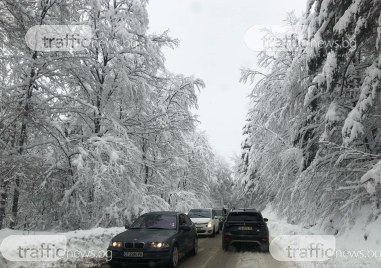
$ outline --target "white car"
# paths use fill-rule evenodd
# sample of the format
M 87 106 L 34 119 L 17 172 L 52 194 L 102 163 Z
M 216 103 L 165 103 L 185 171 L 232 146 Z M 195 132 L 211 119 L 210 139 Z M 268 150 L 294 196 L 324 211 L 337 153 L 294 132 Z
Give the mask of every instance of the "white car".
M 195 223 L 198 235 L 209 235 L 210 237 L 214 237 L 217 232 L 218 235 L 219 231 L 219 220 L 214 209 L 210 208 L 205 208 L 203 209 L 191 209 L 188 213 L 188 217 Z

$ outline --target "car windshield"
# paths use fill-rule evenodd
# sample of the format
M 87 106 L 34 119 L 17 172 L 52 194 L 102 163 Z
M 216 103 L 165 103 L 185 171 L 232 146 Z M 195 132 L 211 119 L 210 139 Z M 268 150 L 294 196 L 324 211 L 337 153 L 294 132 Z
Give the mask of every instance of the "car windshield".
M 227 221 L 263 221 L 262 217 L 259 213 L 247 212 L 230 212 L 228 216 Z
M 215 210 L 217 216 L 223 216 L 223 210 Z
M 149 215 L 143 215 L 140 217 L 131 225 L 130 229 L 163 229 L 172 230 L 176 229 L 176 215 L 169 215 L 155 214 L 151 214 Z
M 192 218 L 211 218 L 211 210 L 201 209 L 193 209 L 195 210 L 190 210 L 188 214 L 189 217 Z

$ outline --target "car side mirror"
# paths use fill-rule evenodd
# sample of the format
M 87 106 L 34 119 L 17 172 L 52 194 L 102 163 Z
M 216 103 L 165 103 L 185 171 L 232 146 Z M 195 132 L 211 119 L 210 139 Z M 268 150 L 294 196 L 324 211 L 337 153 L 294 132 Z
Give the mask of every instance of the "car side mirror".
M 187 232 L 191 230 L 191 227 L 190 227 L 186 225 L 180 225 L 179 230 L 182 231 L 186 231 Z
M 264 222 L 268 222 L 268 219 L 266 218 L 264 218 Z
M 131 227 L 127 224 L 125 224 L 125 229 L 129 229 Z

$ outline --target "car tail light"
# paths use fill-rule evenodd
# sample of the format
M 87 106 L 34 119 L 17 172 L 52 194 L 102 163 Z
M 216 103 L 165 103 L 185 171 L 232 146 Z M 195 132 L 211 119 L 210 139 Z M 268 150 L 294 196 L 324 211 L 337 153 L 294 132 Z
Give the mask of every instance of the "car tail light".
M 269 239 L 267 237 L 263 237 L 262 236 L 261 241 L 267 241 Z
M 224 235 L 223 239 L 225 240 L 229 240 L 231 238 L 229 236 L 225 235 Z

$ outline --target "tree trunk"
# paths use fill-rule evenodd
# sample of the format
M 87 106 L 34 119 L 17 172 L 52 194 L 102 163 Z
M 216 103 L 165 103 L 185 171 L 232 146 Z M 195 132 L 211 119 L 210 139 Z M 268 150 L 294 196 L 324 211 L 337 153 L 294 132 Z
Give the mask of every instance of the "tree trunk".
M 22 102 L 19 104 L 23 105 L 23 112 L 21 128 L 20 134 L 20 138 L 18 143 L 19 147 L 18 151 L 19 155 L 23 155 L 23 148 L 27 141 L 27 128 L 30 112 L 31 107 L 30 106 L 30 102 L 33 94 L 34 80 L 36 73 L 36 67 L 32 67 L 30 75 L 29 85 L 26 88 L 25 97 L 25 101 L 24 105 Z M 10 225 L 11 229 L 17 225 L 17 221 L 18 207 L 20 193 L 19 189 L 21 182 L 20 176 L 16 176 L 13 198 L 12 209 L 12 221 Z M 35 51 L 32 57 L 34 61 L 37 59 L 37 51 Z
M 5 178 L 1 181 L 0 188 L 0 230 L 3 228 L 5 216 L 5 211 L 7 202 L 8 194 L 8 183 L 6 180 L 6 178 Z
M 146 140 L 144 137 L 142 140 L 143 144 L 142 145 L 142 154 L 143 166 L 144 180 L 144 184 L 147 185 L 149 181 L 149 168 L 146 162 L 147 160 L 147 158 Z

